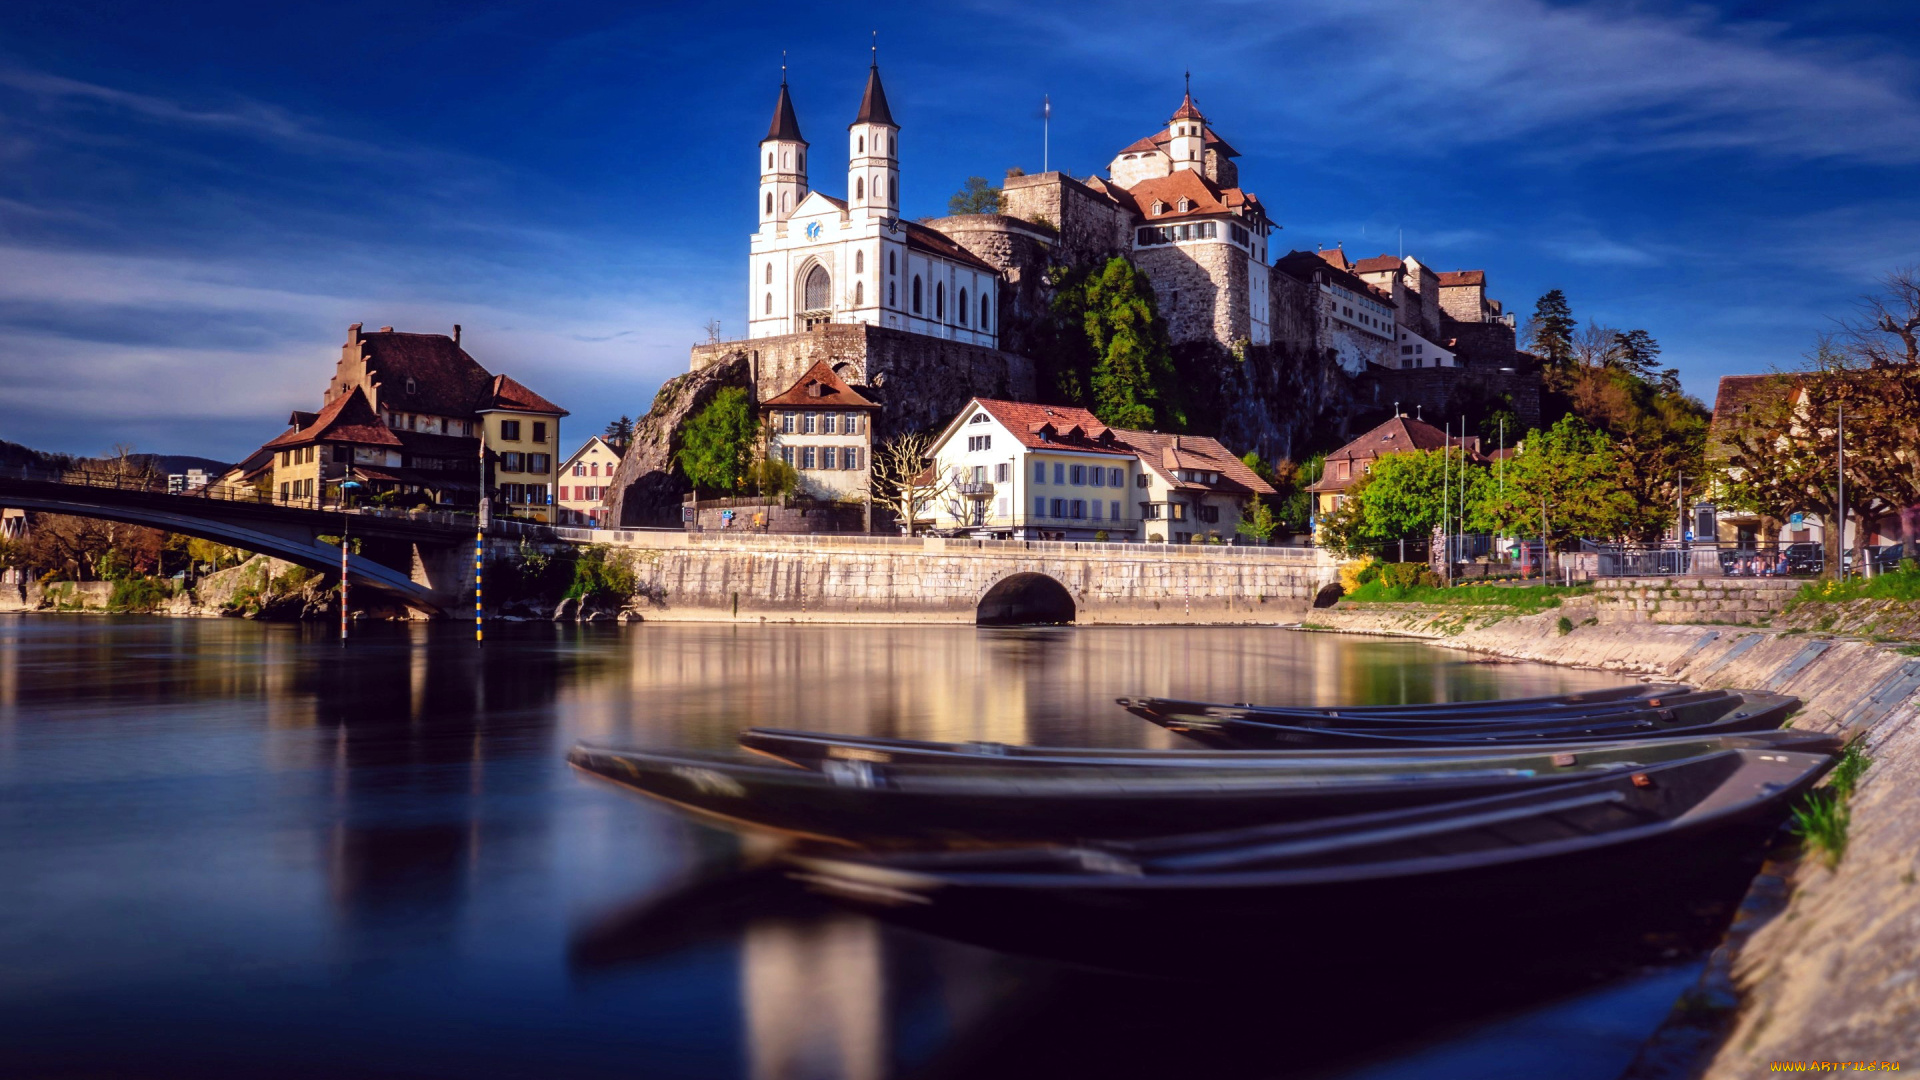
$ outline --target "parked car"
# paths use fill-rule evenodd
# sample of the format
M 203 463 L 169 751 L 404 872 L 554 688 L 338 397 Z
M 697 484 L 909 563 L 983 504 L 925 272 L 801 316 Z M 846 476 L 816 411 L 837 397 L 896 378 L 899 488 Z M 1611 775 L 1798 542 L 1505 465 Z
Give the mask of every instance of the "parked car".
M 1868 562 L 1873 572 L 1879 573 L 1897 570 L 1905 557 L 1903 544 L 1891 544 L 1868 550 Z
M 1785 550 L 1789 573 L 1820 573 L 1824 568 L 1824 553 L 1822 544 L 1815 542 L 1791 543 Z

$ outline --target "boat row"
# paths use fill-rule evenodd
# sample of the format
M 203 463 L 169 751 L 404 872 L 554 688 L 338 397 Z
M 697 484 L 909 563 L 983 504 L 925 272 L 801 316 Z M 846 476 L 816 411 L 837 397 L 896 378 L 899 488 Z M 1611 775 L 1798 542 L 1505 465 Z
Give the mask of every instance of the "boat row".
M 1126 710 L 1195 741 L 1193 749 L 1058 748 L 939 742 L 753 727 L 738 738 L 753 755 L 576 747 L 569 760 L 583 771 L 735 829 L 786 835 L 789 872 L 815 890 L 905 923 L 1006 948 L 1104 962 L 1115 952 L 1164 951 L 1167 963 L 1197 955 L 1250 956 L 1263 945 L 1304 961 L 1364 933 L 1372 944 L 1416 948 L 1429 957 L 1455 949 L 1504 949 L 1600 915 L 1631 929 L 1651 924 L 1654 908 L 1705 892 L 1736 895 L 1793 804 L 1830 766 L 1841 745 L 1831 736 L 1781 727 L 1799 702 L 1781 695 L 1653 686 L 1521 701 L 1331 709 L 1123 698 Z

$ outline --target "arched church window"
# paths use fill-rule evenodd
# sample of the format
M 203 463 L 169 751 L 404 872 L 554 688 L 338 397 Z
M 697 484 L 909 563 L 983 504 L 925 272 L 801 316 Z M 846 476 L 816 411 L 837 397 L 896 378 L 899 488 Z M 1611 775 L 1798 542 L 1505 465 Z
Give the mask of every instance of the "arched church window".
M 922 313 L 922 289 L 921 280 L 918 275 L 914 275 L 911 282 L 910 296 L 912 311 L 916 314 Z
M 772 294 L 769 292 L 765 294 L 763 309 L 763 313 L 769 315 L 772 313 Z
M 897 307 L 897 295 L 895 283 L 888 283 L 887 304 L 891 307 Z
M 864 180 L 856 177 L 855 199 L 864 199 Z
M 773 265 L 770 261 L 764 268 L 763 283 L 769 285 L 773 283 Z
M 782 162 L 785 167 L 790 168 L 792 167 L 792 160 L 793 156 L 791 150 L 782 155 Z
M 959 323 L 964 326 L 968 320 L 968 302 L 967 291 L 964 287 L 959 290 L 956 307 Z
M 783 211 L 788 211 L 792 209 L 792 192 L 787 192 L 782 194 L 781 205 Z
M 804 172 L 806 167 L 805 160 L 805 152 L 801 151 L 799 154 L 799 171 Z
M 864 154 L 865 147 L 864 146 L 864 136 L 862 136 L 857 139 L 857 152 Z
M 890 177 L 887 184 L 888 190 L 888 204 L 891 206 L 897 204 L 897 185 L 895 180 Z
M 804 286 L 804 296 L 805 310 L 812 311 L 827 310 L 831 305 L 831 276 L 824 267 L 817 264 L 808 272 Z
M 982 331 L 991 331 L 989 299 L 984 293 L 980 298 L 980 313 L 979 326 Z
M 770 191 L 765 198 L 765 213 L 769 215 L 773 212 L 773 195 Z
M 890 275 L 897 273 L 897 260 L 895 252 L 889 251 L 888 256 L 888 271 Z
M 934 294 L 934 312 L 936 320 L 944 320 L 944 283 L 936 283 Z
M 864 282 L 857 281 L 855 285 L 854 300 L 856 307 L 864 305 Z
M 854 257 L 854 272 L 857 274 L 864 272 L 864 251 L 860 250 L 856 250 Z

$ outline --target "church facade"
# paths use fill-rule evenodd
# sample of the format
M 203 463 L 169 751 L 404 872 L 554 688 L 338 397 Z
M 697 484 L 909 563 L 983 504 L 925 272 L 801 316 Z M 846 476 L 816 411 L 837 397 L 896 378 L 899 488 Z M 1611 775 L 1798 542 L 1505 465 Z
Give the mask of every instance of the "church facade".
M 858 111 L 848 130 L 847 197 L 841 200 L 810 189 L 808 150 L 784 79 L 767 136 L 760 144 L 759 226 L 751 240 L 749 338 L 767 338 L 804 332 L 822 324 L 859 323 L 990 348 L 997 347 L 1000 270 L 936 230 L 902 218 L 899 211 L 899 129 L 890 112 L 876 62 L 872 67 Z

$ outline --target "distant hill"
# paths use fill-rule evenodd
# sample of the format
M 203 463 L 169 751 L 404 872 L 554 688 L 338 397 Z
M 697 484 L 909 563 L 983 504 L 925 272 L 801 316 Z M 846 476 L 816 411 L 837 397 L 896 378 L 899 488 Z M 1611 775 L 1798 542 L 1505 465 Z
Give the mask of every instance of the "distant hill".
M 63 469 L 71 467 L 79 459 L 72 455 L 40 451 L 20 444 L 0 440 L 0 467 L 26 467 L 42 469 Z M 230 464 L 198 456 L 137 453 L 130 456 L 135 460 L 152 463 L 154 470 L 162 475 L 184 473 L 197 467 L 211 475 L 217 475 L 228 469 Z

